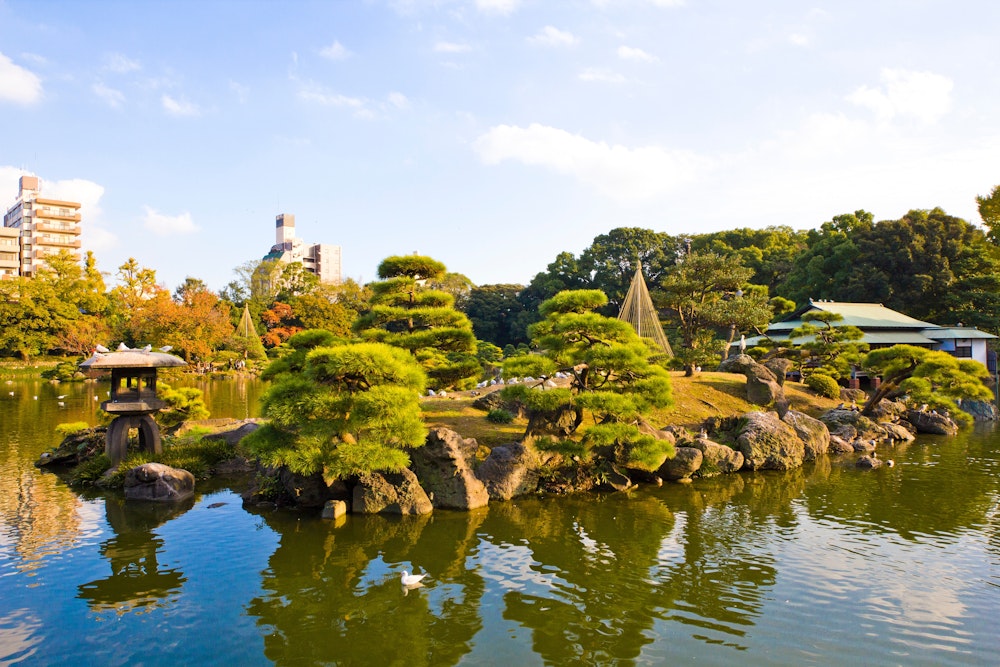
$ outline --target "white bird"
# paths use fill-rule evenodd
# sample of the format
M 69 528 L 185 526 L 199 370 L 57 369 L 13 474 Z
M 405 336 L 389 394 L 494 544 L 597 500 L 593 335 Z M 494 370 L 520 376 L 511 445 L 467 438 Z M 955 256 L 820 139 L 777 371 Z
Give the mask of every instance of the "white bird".
M 123 342 L 121 342 L 117 349 L 117 351 L 128 351 L 129 349 L 127 345 Z
M 427 576 L 426 574 L 416 575 L 411 575 L 407 570 L 402 571 L 401 580 L 402 585 L 406 587 L 421 585 L 421 580 Z
M 97 352 L 102 354 L 107 353 L 110 351 L 107 347 L 99 344 L 95 346 L 96 353 Z
M 60 395 L 56 397 L 58 398 L 56 399 L 61 399 L 59 400 L 66 398 L 67 395 Z
M 151 351 L 152 349 L 151 345 L 147 345 L 141 350 L 145 353 L 147 353 Z
M 172 351 L 172 346 L 170 345 L 166 345 L 159 348 L 160 351 L 165 353 L 170 351 L 171 349 Z

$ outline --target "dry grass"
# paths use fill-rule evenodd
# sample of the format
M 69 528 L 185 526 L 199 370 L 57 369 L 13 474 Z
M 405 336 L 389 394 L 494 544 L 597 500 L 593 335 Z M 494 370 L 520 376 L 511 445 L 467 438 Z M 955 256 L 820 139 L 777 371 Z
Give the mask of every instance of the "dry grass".
M 675 426 L 696 430 L 706 418 L 737 415 L 761 409 L 746 402 L 746 381 L 743 376 L 729 373 L 703 372 L 691 377 L 684 377 L 683 372 L 673 372 L 671 376 L 675 406 L 671 409 L 655 411 L 650 420 L 656 426 Z M 422 398 L 421 405 L 428 427 L 447 427 L 468 438 L 474 438 L 482 445 L 490 447 L 520 439 L 527 423 L 522 419 L 506 425 L 494 424 L 486 420 L 486 413 L 472 407 L 475 397 L 468 392 L 459 392 L 444 398 Z M 839 401 L 819 397 L 803 384 L 790 382 L 785 385 L 785 393 L 792 409 L 815 416 L 835 406 Z

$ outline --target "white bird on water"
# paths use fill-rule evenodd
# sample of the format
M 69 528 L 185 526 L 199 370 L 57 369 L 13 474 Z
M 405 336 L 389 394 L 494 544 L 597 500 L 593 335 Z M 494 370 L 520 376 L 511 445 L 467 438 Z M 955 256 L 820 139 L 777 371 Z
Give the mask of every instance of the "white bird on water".
M 428 575 L 426 574 L 417 575 L 415 574 L 411 575 L 408 571 L 404 570 L 401 576 L 401 584 L 405 587 L 411 587 L 421 585 L 421 581 Z

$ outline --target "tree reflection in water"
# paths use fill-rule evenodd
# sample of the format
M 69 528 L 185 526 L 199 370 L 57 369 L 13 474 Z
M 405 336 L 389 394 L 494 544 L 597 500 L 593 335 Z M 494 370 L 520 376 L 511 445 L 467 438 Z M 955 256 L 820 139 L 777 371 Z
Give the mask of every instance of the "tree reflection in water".
M 173 568 L 161 568 L 157 555 L 164 541 L 154 533 L 155 529 L 191 509 L 195 503 L 194 497 L 178 503 L 126 502 L 123 498 L 108 496 L 105 501 L 106 519 L 116 535 L 101 544 L 100 550 L 111 566 L 111 576 L 79 585 L 77 598 L 87 600 L 93 611 L 114 611 L 120 614 L 167 605 L 170 600 L 178 596 L 186 579 L 182 572 Z
M 432 517 L 353 516 L 339 528 L 329 522 L 297 519 L 288 513 L 270 512 L 263 514 L 265 520 L 280 536 L 280 544 L 270 559 L 262 580 L 263 594 L 251 601 L 247 609 L 265 631 L 265 654 L 277 664 L 304 664 L 322 661 L 350 664 L 454 665 L 471 650 L 471 640 L 481 628 L 480 604 L 485 584 L 477 572 L 466 569 L 465 564 L 477 544 L 477 529 L 487 514 L 485 510 L 469 512 L 439 512 Z M 405 592 L 399 583 L 402 569 L 423 569 L 430 573 L 425 587 Z

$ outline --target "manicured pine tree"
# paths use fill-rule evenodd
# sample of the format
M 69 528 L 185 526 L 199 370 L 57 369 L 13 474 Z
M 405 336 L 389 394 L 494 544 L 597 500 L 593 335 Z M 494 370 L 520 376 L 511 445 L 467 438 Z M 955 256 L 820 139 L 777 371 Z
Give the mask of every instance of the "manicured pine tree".
M 481 373 L 481 366 L 475 355 L 476 345 L 471 322 L 466 315 L 454 308 L 454 297 L 446 292 L 428 288 L 427 284 L 443 277 L 446 272 L 444 264 L 427 256 L 409 255 L 388 257 L 378 266 L 378 275 L 381 280 L 370 285 L 372 290 L 371 309 L 355 322 L 354 329 L 363 339 L 380 342 L 408 350 L 426 371 L 432 389 L 467 388 L 473 384 Z

